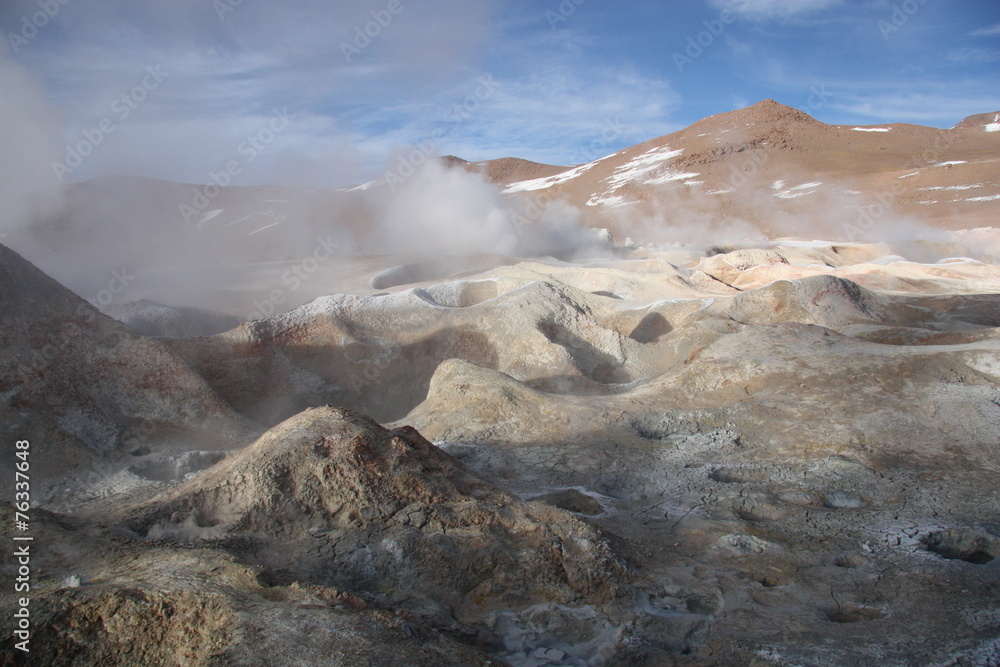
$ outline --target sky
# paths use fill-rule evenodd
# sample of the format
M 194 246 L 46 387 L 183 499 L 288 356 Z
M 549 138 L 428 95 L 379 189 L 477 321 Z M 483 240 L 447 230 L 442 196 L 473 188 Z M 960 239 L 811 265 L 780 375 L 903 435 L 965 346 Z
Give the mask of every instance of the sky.
M 414 146 L 425 152 L 480 160 L 512 156 L 553 164 L 579 164 L 682 128 L 704 117 L 770 99 L 804 110 L 823 122 L 842 124 L 912 123 L 950 128 L 968 115 L 1000 110 L 1000 4 L 994 0 L 698 0 L 675 1 L 505 0 L 472 3 L 467 0 L 2 0 L 0 12 L 0 152 L 21 157 L 2 176 L 10 189 L 29 172 L 69 183 L 123 173 L 199 184 L 214 178 L 237 184 L 336 186 L 360 183 L 381 175 Z

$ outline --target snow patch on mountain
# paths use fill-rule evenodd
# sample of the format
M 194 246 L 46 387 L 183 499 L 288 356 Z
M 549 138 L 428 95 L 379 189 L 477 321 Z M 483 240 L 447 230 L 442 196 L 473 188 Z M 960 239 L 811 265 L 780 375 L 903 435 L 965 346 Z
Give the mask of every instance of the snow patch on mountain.
M 813 194 L 822 183 L 818 181 L 806 183 L 786 188 L 784 180 L 777 180 L 772 183 L 772 188 L 776 191 L 774 196 L 783 199 L 792 199 Z
M 611 186 L 608 192 L 615 190 L 632 181 L 652 171 L 665 162 L 679 156 L 683 153 L 683 149 L 672 149 L 668 145 L 651 149 L 639 155 L 615 170 L 612 175 L 605 179 Z
M 506 195 L 518 192 L 540 190 L 564 183 L 579 176 L 590 169 L 597 164 L 597 160 L 573 168 L 555 175 L 513 183 L 503 191 Z
M 701 175 L 696 172 L 680 172 L 670 169 L 657 176 L 650 178 L 644 182 L 649 185 L 658 185 L 678 181 L 684 181 Z M 684 184 L 690 184 L 690 182 Z
M 985 187 L 984 184 L 972 184 L 970 185 L 937 186 L 922 187 L 917 189 L 924 191 L 953 190 L 965 190 Z

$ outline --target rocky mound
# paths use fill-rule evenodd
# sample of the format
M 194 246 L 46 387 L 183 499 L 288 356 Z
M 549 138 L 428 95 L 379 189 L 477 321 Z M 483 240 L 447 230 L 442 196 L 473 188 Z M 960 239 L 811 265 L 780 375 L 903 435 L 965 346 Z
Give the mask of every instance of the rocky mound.
M 788 322 L 816 325 L 850 334 L 856 331 L 870 331 L 860 325 L 889 326 L 938 326 L 937 318 L 924 307 L 882 296 L 849 280 L 835 276 L 822 274 L 791 281 L 782 280 L 735 296 L 725 310 L 726 315 L 739 322 L 749 324 Z
M 770 266 L 776 264 L 788 264 L 787 260 L 781 255 L 773 250 L 763 249 L 743 249 L 719 254 L 704 258 L 695 265 L 694 270 L 703 272 L 719 281 L 732 286 L 742 273 L 758 266 Z
M 283 315 L 243 325 L 232 331 L 207 339 L 174 340 L 168 343 L 232 405 L 252 419 L 269 425 L 311 406 L 328 403 L 356 409 L 385 422 L 400 418 L 425 397 L 431 376 L 441 362 L 454 357 L 501 371 L 547 390 L 598 393 L 612 390 L 643 372 L 642 366 L 653 353 L 641 350 L 639 342 L 602 323 L 605 297 L 594 296 L 526 267 L 473 281 L 370 297 L 339 295 L 320 299 Z
M 94 463 L 106 467 L 134 448 L 158 449 L 165 440 L 183 438 L 186 447 L 208 449 L 230 448 L 255 434 L 256 428 L 234 413 L 182 360 L 161 344 L 104 315 L 7 248 L 0 245 L 0 309 L 4 314 L 4 325 L 0 330 L 0 415 L 3 421 L 2 436 L 8 441 L 29 438 L 33 444 L 32 477 L 37 495 L 67 472 L 81 473 Z
M 540 503 L 525 503 L 489 484 L 407 426 L 388 432 L 366 417 L 341 409 L 318 408 L 306 411 L 271 430 L 252 445 L 188 482 L 136 510 L 127 525 L 149 538 L 191 542 L 216 542 L 241 552 L 244 540 L 257 545 L 244 548 L 279 574 L 317 583 L 330 584 L 437 615 L 450 610 L 463 620 L 481 618 L 490 609 L 523 607 L 544 600 L 600 602 L 614 597 L 624 573 L 599 533 L 568 513 Z
M 691 127 L 704 131 L 717 131 L 726 129 L 734 124 L 742 124 L 746 126 L 761 126 L 770 124 L 795 126 L 800 124 L 813 125 L 819 125 L 819 122 L 801 110 L 781 104 L 772 99 L 766 99 L 744 108 L 708 117 L 697 122 Z
M 219 596 L 188 592 L 164 592 L 139 588 L 116 588 L 102 591 L 91 589 L 57 591 L 35 601 L 32 620 L 41 628 L 34 636 L 30 645 L 33 664 L 88 665 L 101 664 L 205 664 L 232 641 L 233 613 Z M 4 659 L 16 660 L 17 651 L 5 647 Z
M 207 665 L 221 664 L 273 666 L 276 655 L 296 656 L 297 664 L 319 664 L 347 667 L 363 664 L 447 665 L 452 666 L 501 664 L 474 648 L 446 637 L 418 622 L 368 607 L 357 598 L 319 587 L 245 587 L 214 592 L 162 591 L 147 588 L 137 583 L 136 587 L 106 586 L 58 590 L 38 597 L 32 617 L 38 628 L 30 645 L 32 664 L 56 664 L 69 666 L 162 664 Z M 17 665 L 22 654 L 8 644 L 5 632 L 5 645 L 0 645 L 0 662 Z
M 458 355 L 488 366 L 496 364 L 497 350 L 489 338 L 470 324 L 468 316 L 448 317 L 424 293 L 413 291 L 400 294 L 371 297 L 340 296 L 323 298 L 280 317 L 244 324 L 230 332 L 206 339 L 171 340 L 167 343 L 204 377 L 219 394 L 244 415 L 270 426 L 313 405 L 331 404 L 351 407 L 384 421 L 399 417 L 424 397 L 430 376 L 441 360 Z
M 456 442 L 489 440 L 518 443 L 526 432 L 523 426 L 528 423 L 537 426 L 545 423 L 545 415 L 552 397 L 530 388 L 506 374 L 483 368 L 459 359 L 450 359 L 440 364 L 431 380 L 426 400 L 407 416 L 406 421 L 418 421 L 423 432 L 436 441 Z M 435 420 L 432 415 L 455 408 L 457 400 L 461 402 L 461 420 L 445 419 Z M 540 434 L 535 430 L 528 438 L 537 438 Z M 552 424 L 553 430 L 558 431 L 560 424 Z
M 9 594 L 0 601 L 0 663 L 62 665 L 262 665 L 274 665 L 275 656 L 294 656 L 298 664 L 327 664 L 347 667 L 362 664 L 454 665 L 495 664 L 481 651 L 441 634 L 407 614 L 396 614 L 372 607 L 357 597 L 333 588 L 295 582 L 287 586 L 274 584 L 263 569 L 239 563 L 219 549 L 179 547 L 160 541 L 135 541 L 116 531 L 106 531 L 91 523 L 34 509 L 33 527 L 49 541 L 49 548 L 32 551 L 31 631 L 28 655 L 15 648 L 20 638 L 13 634 L 17 599 Z M 0 571 L 12 577 L 18 566 L 16 557 L 0 554 Z M 9 542 L 13 530 L 4 524 L 0 533 Z
M 428 281 L 442 279 L 461 271 L 462 269 L 455 267 L 457 262 L 453 259 L 441 259 L 397 266 L 383 270 L 371 278 L 369 283 L 372 288 L 378 290 Z
M 973 115 L 965 118 L 952 129 L 966 129 L 984 131 L 992 133 L 995 132 L 1000 132 L 1000 112 L 992 112 Z
M 850 281 L 832 276 L 816 276 L 795 281 L 781 281 L 734 297 L 728 310 L 729 316 L 738 321 L 749 324 L 763 324 L 777 322 L 795 322 L 803 324 L 814 324 L 836 329 L 849 324 L 884 320 L 884 302 L 880 297 Z
M 543 164 L 512 157 L 506 157 L 487 161 L 479 164 L 485 175 L 492 182 L 504 185 L 520 181 L 546 177 L 566 171 L 567 167 Z
M 145 336 L 158 337 L 184 338 L 215 335 L 231 329 L 239 325 L 242 320 L 228 314 L 197 308 L 168 306 L 148 299 L 143 299 L 138 301 L 112 305 L 104 308 L 102 312 L 130 326 Z

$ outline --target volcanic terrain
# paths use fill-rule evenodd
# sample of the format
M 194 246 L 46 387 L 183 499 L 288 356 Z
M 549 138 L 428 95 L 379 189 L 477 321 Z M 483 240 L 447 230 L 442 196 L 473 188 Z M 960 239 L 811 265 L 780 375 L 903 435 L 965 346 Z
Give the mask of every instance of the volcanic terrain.
M 161 254 L 128 226 L 137 182 L 114 179 L 68 186 L 68 210 L 0 246 L 0 403 L 5 441 L 31 440 L 34 658 L 45 664 L 273 664 L 274 655 L 294 656 L 288 664 L 525 665 L 1000 665 L 1000 228 L 1000 134 L 995 113 L 973 116 L 949 130 L 894 124 L 875 127 L 829 126 L 767 100 L 580 166 L 556 167 L 509 158 L 475 163 L 453 158 L 432 163 L 420 188 L 469 191 L 494 208 L 462 230 L 490 241 L 469 251 L 384 245 L 395 190 L 383 179 L 341 191 L 227 187 L 193 223 L 178 215 L 193 186 L 142 181 Z M 3 662 L 20 659 L 11 639 L 15 600 L 3 600 Z M 133 276 L 112 299 L 102 299 L 108 262 Z M 14 585 L 18 561 L 8 552 L 1 559 L 4 585 Z M 67 265 L 74 252 L 94 259 Z

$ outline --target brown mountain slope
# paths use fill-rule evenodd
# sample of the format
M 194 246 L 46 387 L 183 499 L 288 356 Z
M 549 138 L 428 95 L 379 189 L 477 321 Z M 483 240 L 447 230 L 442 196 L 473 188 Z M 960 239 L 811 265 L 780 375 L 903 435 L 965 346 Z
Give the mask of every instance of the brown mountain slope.
M 562 198 L 579 210 L 586 226 L 612 229 L 616 238 L 647 242 L 725 243 L 756 238 L 794 236 L 842 241 L 928 238 L 929 229 L 960 230 L 994 226 L 1000 214 L 1000 112 L 974 115 L 948 130 L 902 124 L 860 127 L 825 124 L 798 110 L 768 100 L 742 109 L 707 117 L 682 130 L 572 168 L 547 165 L 511 157 L 472 163 L 450 155 L 440 159 L 445 166 L 480 174 L 502 188 L 510 199 L 498 199 L 501 216 L 516 211 L 532 221 L 539 220 L 541 207 L 526 205 Z M 151 272 L 144 291 L 137 280 L 128 299 L 146 298 L 174 305 L 192 305 L 242 316 L 255 310 L 254 295 L 233 305 L 250 280 L 230 278 L 233 266 L 255 264 L 255 270 L 280 278 L 310 256 L 324 258 L 354 252 L 376 255 L 401 250 L 399 224 L 384 224 L 385 204 L 400 194 L 398 180 L 391 189 L 384 177 L 338 190 L 288 187 L 194 186 L 137 178 L 108 178 L 66 186 L 64 214 L 12 235 L 7 244 L 31 255 L 41 269 L 82 294 L 92 295 L 106 285 L 108 266 L 126 266 Z M 439 247 L 449 237 L 430 225 L 420 249 L 403 244 L 406 251 Z M 326 262 L 323 267 L 343 284 L 356 271 L 336 268 L 340 262 Z M 530 240 L 522 245 L 529 254 L 549 252 Z M 187 301 L 196 285 L 197 303 Z M 327 293 L 317 289 L 309 298 Z
M 899 124 L 870 127 L 826 125 L 801 112 L 768 99 L 750 107 L 705 118 L 683 130 L 626 149 L 602 159 L 549 176 L 510 183 L 505 192 L 531 196 L 548 195 L 560 197 L 589 212 L 590 224 L 610 227 L 622 234 L 637 234 L 636 220 L 655 218 L 647 226 L 666 231 L 687 223 L 718 225 L 736 221 L 748 222 L 766 235 L 799 235 L 849 239 L 887 234 L 904 218 L 951 230 L 992 225 L 1000 207 L 1000 133 L 991 131 L 993 114 L 972 117 L 950 130 Z
M 512 157 L 506 157 L 477 163 L 481 170 L 488 179 L 497 184 L 509 184 L 530 179 L 547 177 L 563 172 L 566 168 L 558 166 L 539 163 Z

